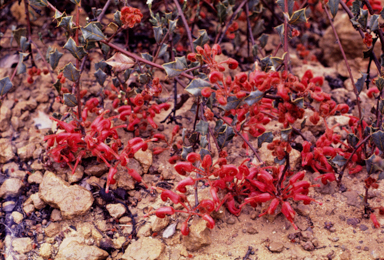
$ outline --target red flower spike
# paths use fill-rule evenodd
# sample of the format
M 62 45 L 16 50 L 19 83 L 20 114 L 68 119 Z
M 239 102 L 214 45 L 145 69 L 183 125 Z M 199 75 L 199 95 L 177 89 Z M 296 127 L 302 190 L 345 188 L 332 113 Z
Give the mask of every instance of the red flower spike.
M 272 215 L 274 214 L 277 207 L 280 203 L 279 199 L 275 198 L 271 201 L 271 202 L 267 210 L 263 213 L 258 216 L 260 217 L 267 214 Z
M 188 162 L 180 162 L 175 165 L 175 170 L 181 175 L 186 175 L 187 172 L 191 172 L 193 170 L 193 166 L 192 163 Z
M 336 179 L 336 177 L 334 173 L 326 173 L 328 174 L 324 174 L 319 176 L 314 179 L 315 180 L 321 179 L 321 182 L 325 185 L 329 182 L 335 181 Z
M 214 203 L 213 201 L 208 199 L 205 199 L 201 201 L 200 202 L 199 206 L 200 210 L 204 209 L 205 212 L 210 213 L 215 209 Z
M 190 53 L 187 55 L 187 59 L 192 62 L 196 62 L 197 61 L 196 57 L 196 53 Z
M 140 10 L 136 8 L 125 6 L 121 9 L 121 20 L 123 24 L 124 29 L 125 28 L 130 27 L 128 28 L 133 28 L 136 23 L 140 23 L 143 16 Z
M 213 229 L 215 225 L 215 222 L 211 216 L 207 214 L 204 214 L 202 218 L 203 219 L 207 222 L 206 226 L 210 229 Z
M 226 62 L 228 65 L 229 69 L 233 70 L 237 68 L 238 66 L 238 62 L 235 60 L 231 58 L 229 58 Z
M 176 204 L 180 203 L 181 199 L 179 194 L 176 193 L 169 190 L 165 190 L 163 191 L 162 191 L 161 195 L 161 199 L 165 202 L 166 202 L 168 198 L 169 199 L 174 203 Z
M 296 194 L 293 195 L 293 199 L 296 201 L 300 201 L 301 199 L 305 205 L 309 205 L 311 201 L 313 201 L 319 204 L 320 205 L 322 205 L 322 203 L 315 200 L 305 195 L 296 193 Z
M 138 174 L 136 170 L 132 169 L 128 169 L 127 167 L 128 173 L 132 178 L 138 182 L 141 182 L 142 181 L 142 177 Z
M 189 229 L 188 222 L 188 218 L 187 221 L 183 222 L 181 228 L 181 234 L 185 236 L 189 235 L 190 230 Z
M 192 152 L 191 154 L 190 152 L 186 158 L 187 160 L 188 161 L 192 163 L 195 163 L 197 161 L 201 161 L 201 157 L 200 154 Z
M 209 76 L 209 81 L 213 84 L 219 81 L 223 81 L 223 75 L 222 73 L 217 71 L 214 71 L 210 73 Z
M 186 193 L 186 191 L 187 191 L 185 186 L 192 185 L 195 183 L 195 180 L 190 177 L 188 177 L 179 182 L 176 188 L 176 190 L 182 193 Z
M 236 166 L 232 165 L 223 165 L 221 169 L 223 174 L 226 175 L 232 176 L 236 176 L 238 174 L 238 170 Z
M 293 221 L 296 213 L 295 212 L 292 208 L 289 202 L 283 202 L 281 211 L 287 219 L 293 226 L 296 231 L 298 229 L 296 225 L 295 225 Z
M 380 228 L 380 224 L 377 219 L 375 214 L 373 213 L 370 214 L 370 219 L 371 219 L 373 223 L 375 228 Z
M 107 194 L 109 191 L 109 185 L 111 184 L 115 184 L 116 182 L 115 178 L 114 180 L 114 176 L 117 172 L 117 169 L 115 168 L 110 168 L 109 171 L 107 179 L 107 183 L 105 191 L 106 191 Z
M 176 212 L 175 211 L 172 207 L 167 206 L 169 207 L 162 207 L 156 210 L 156 216 L 159 218 L 165 218 L 166 215 L 172 215 Z
M 212 163 L 212 157 L 209 155 L 205 155 L 203 159 L 202 166 L 205 169 L 209 169 L 207 168 L 211 167 Z
M 173 136 L 177 135 L 180 130 L 180 126 L 176 125 L 176 127 L 175 125 L 172 132 L 172 136 Z
M 181 159 L 180 158 L 180 156 L 179 155 L 175 155 L 173 156 L 170 158 L 169 158 L 168 162 L 171 164 L 176 164 L 177 160 Z
M 305 171 L 301 171 L 299 172 L 293 176 L 291 177 L 289 181 L 290 185 L 292 185 L 298 181 L 304 180 L 303 179 L 305 176 Z

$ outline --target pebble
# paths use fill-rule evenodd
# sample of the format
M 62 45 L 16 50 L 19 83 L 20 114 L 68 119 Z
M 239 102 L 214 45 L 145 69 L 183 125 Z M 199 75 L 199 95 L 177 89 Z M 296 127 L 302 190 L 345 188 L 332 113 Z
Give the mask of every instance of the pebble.
M 227 218 L 226 221 L 227 224 L 231 225 L 235 224 L 236 221 L 234 217 L 232 216 L 231 216 Z
M 339 237 L 334 237 L 330 238 L 327 238 L 333 242 L 335 242 L 339 241 Z
M 366 225 L 362 224 L 361 223 L 360 227 L 359 227 L 361 231 L 365 231 L 369 229 L 368 228 Z
M 284 247 L 284 245 L 280 242 L 272 242 L 271 244 L 270 242 L 269 249 L 271 252 L 275 252 L 279 253 L 283 251 Z
M 170 225 L 164 230 L 163 234 L 163 238 L 170 238 L 175 233 L 176 229 L 177 223 L 174 223 Z

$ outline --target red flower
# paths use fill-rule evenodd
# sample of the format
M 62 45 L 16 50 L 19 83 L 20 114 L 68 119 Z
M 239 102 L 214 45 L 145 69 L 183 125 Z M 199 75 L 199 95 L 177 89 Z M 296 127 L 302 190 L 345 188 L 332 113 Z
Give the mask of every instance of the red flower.
M 124 25 L 122 26 L 124 27 L 128 27 L 133 28 L 136 23 L 140 23 L 141 20 L 143 16 L 140 10 L 136 8 L 126 6 L 122 8 L 121 13 L 121 20 Z

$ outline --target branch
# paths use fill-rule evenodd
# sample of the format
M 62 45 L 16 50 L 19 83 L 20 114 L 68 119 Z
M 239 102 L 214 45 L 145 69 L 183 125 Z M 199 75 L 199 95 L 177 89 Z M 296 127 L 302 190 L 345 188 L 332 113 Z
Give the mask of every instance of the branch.
M 193 45 L 193 42 L 191 32 L 186 19 L 181 8 L 178 0 L 174 0 L 174 2 L 178 11 L 179 15 L 181 18 L 185 28 L 188 38 L 192 54 L 193 53 L 195 53 Z
M 236 10 L 232 15 L 224 31 L 221 35 L 217 43 L 220 44 L 224 37 L 224 36 L 226 33 L 229 27 L 232 23 L 237 14 L 238 14 L 244 5 L 248 0 L 243 0 L 242 2 Z
M 104 6 L 101 13 L 100 14 L 97 19 L 98 22 L 102 22 L 101 21 L 103 17 L 111 2 L 111 0 L 108 0 Z

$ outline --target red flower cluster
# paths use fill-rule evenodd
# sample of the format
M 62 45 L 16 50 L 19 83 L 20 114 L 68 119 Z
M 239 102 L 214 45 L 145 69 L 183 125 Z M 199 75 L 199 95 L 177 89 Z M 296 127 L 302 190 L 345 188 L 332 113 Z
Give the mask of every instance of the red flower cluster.
M 128 28 L 126 27 L 133 28 L 136 23 L 140 23 L 143 16 L 143 15 L 139 9 L 131 7 L 126 6 L 121 9 L 121 20 L 123 24 L 123 27 Z

